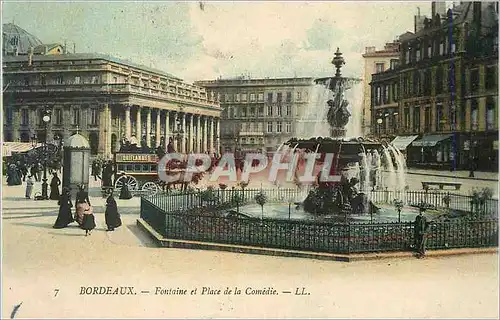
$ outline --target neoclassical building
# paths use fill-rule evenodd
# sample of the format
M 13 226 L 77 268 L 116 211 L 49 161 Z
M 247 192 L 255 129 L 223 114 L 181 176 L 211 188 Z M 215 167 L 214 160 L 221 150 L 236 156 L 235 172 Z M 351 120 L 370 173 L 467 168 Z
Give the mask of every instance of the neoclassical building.
M 219 121 L 221 110 L 215 94 L 201 87 L 186 83 L 174 76 L 164 72 L 102 54 L 84 53 L 68 53 L 63 46 L 63 52 L 48 54 L 49 50 L 28 50 L 28 54 L 15 50 L 11 50 L 12 54 L 3 55 L 3 112 L 3 141 L 15 141 L 28 142 L 35 138 L 40 141 L 45 140 L 45 131 L 49 142 L 67 138 L 77 130 L 89 139 L 92 154 L 99 154 L 108 157 L 120 148 L 120 143 L 123 139 L 144 141 L 152 148 L 174 139 L 177 151 L 188 152 L 218 152 Z M 42 118 L 44 110 L 51 110 L 51 119 L 46 128 Z M 15 40 L 8 43 L 20 42 Z
M 276 151 L 280 144 L 297 135 L 297 129 L 302 119 L 310 99 L 310 94 L 314 84 L 314 78 L 307 77 L 303 78 L 276 78 L 254 79 L 241 78 L 198 81 L 194 83 L 217 92 L 220 97 L 220 104 L 222 109 L 221 118 L 221 151 L 233 151 L 237 149 L 243 152 L 265 152 L 270 153 Z

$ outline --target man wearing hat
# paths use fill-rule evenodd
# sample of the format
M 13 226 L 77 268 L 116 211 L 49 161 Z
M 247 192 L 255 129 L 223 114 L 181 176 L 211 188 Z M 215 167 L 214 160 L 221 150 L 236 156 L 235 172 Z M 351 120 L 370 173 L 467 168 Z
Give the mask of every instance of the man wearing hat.
M 430 224 L 427 219 L 423 214 L 425 207 L 419 207 L 419 214 L 416 216 L 414 224 L 415 251 L 417 252 L 417 257 L 422 259 L 425 255 L 425 251 L 426 237 L 427 230 Z

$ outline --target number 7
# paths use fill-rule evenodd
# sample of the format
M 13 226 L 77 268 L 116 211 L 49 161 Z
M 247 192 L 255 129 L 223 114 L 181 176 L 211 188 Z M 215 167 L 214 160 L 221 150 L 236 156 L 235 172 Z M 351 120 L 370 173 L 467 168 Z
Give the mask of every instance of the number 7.
M 56 297 L 58 295 L 59 289 L 55 289 L 55 296 L 53 297 Z

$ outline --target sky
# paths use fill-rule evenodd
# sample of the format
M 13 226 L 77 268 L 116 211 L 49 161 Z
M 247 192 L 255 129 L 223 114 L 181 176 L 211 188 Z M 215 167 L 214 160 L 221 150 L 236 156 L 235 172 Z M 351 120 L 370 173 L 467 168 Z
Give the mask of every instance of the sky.
M 419 6 L 422 15 L 430 13 L 431 2 L 367 2 L 357 1 L 293 2 L 28 2 L 4 2 L 2 10 L 3 23 L 12 22 L 39 38 L 43 43 L 66 42 L 71 51 L 75 42 L 76 52 L 95 52 L 108 54 L 171 73 L 190 82 L 247 75 L 253 78 L 294 77 L 317 77 L 333 75 L 335 69 L 330 63 L 338 46 L 346 61 L 342 75 L 362 78 L 363 62 L 362 55 L 366 47 L 375 46 L 379 49 L 406 31 L 413 31 L 413 20 Z

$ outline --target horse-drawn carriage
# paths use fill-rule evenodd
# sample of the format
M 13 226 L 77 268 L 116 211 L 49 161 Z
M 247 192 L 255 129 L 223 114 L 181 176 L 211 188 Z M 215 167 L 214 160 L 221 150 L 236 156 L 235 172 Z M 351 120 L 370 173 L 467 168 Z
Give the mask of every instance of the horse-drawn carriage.
M 165 168 L 159 168 L 165 171 L 166 175 L 178 176 L 175 181 L 167 182 L 160 180 L 158 173 L 158 163 L 160 159 L 156 153 L 115 153 L 114 158 L 114 166 L 116 179 L 114 183 L 114 188 L 120 190 L 125 183 L 131 192 L 141 191 L 141 193 L 148 195 L 153 195 L 157 193 L 161 190 L 169 189 L 173 186 L 181 186 L 182 190 L 186 190 L 188 185 L 191 183 L 197 184 L 201 179 L 204 172 L 194 172 L 188 180 L 184 179 L 186 173 L 187 161 L 170 161 Z

